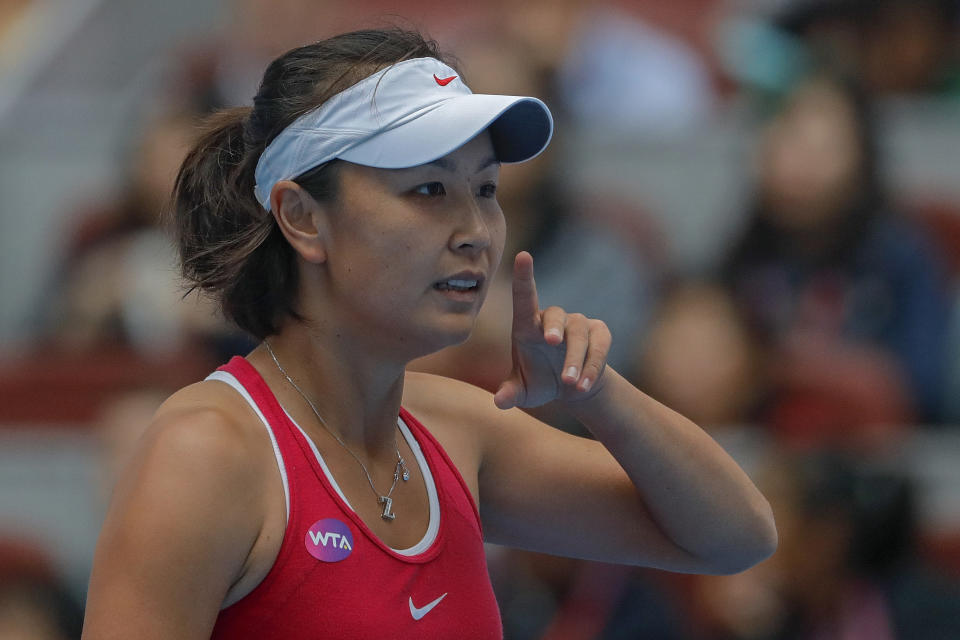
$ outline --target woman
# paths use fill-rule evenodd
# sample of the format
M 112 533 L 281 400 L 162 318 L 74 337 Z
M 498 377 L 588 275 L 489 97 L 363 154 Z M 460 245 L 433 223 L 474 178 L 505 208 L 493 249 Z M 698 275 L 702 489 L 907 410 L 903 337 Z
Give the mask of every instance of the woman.
M 760 139 L 756 200 L 742 235 L 727 260 L 724 271 L 731 290 L 766 352 L 768 378 L 773 387 L 766 418 L 778 433 L 791 439 L 819 441 L 848 435 L 851 427 L 936 421 L 944 375 L 948 297 L 940 259 L 917 224 L 890 206 L 878 165 L 877 141 L 869 104 L 856 85 L 829 71 L 817 71 L 799 81 L 785 96 L 778 110 L 767 124 Z
M 176 393 L 160 408 L 117 492 L 100 538 L 89 593 L 85 637 L 198 638 L 202 637 L 499 638 L 501 625 L 483 559 L 483 539 L 560 554 L 685 571 L 732 572 L 749 566 L 771 554 L 777 538 L 768 504 L 737 465 L 697 427 L 639 392 L 603 364 L 611 338 L 603 323 L 556 308 L 539 310 L 530 255 L 521 251 L 514 262 L 514 371 L 494 395 L 454 380 L 403 371 L 407 361 L 467 338 L 502 251 L 505 229 L 495 192 L 500 162 L 527 160 L 547 146 L 553 127 L 547 108 L 535 99 L 472 95 L 452 67 L 419 35 L 398 30 L 350 33 L 288 52 L 269 66 L 253 107 L 224 113 L 185 161 L 176 185 L 177 221 L 184 271 L 196 286 L 216 294 L 225 313 L 263 343 L 202 381 Z M 595 442 L 551 430 L 516 408 L 557 401 L 594 432 Z

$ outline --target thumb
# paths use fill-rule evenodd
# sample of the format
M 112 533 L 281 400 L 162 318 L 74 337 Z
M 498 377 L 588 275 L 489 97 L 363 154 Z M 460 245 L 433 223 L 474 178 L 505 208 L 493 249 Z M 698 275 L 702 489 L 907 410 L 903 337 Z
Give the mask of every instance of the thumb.
M 502 383 L 494 395 L 494 402 L 497 407 L 502 410 L 513 408 L 519 405 L 523 392 L 523 388 L 519 382 L 515 378 L 510 378 Z

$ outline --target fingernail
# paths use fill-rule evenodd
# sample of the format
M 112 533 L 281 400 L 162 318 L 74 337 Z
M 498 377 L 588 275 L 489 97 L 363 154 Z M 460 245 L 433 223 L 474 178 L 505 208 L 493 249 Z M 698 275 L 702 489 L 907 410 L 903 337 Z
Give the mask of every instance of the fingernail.
M 570 366 L 567 370 L 565 374 L 567 378 L 574 379 L 578 378 L 578 369 L 574 366 Z
M 585 377 L 581 384 L 582 390 L 586 392 L 590 389 L 592 383 L 590 379 Z
M 548 336 L 554 336 L 560 338 L 562 338 L 562 333 L 559 329 L 554 327 L 548 330 L 547 333 Z

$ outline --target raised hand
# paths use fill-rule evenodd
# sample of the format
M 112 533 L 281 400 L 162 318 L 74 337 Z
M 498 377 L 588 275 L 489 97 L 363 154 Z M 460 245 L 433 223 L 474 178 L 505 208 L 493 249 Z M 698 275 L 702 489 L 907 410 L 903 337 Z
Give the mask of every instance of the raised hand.
M 532 255 L 521 251 L 515 258 L 513 276 L 512 373 L 500 386 L 494 397 L 495 405 L 502 409 L 517 407 L 535 407 L 554 400 L 575 401 L 584 399 L 597 393 L 603 385 L 606 360 L 611 343 L 611 335 L 605 323 L 578 313 L 568 314 L 564 309 L 554 306 L 540 311 L 534 276 Z

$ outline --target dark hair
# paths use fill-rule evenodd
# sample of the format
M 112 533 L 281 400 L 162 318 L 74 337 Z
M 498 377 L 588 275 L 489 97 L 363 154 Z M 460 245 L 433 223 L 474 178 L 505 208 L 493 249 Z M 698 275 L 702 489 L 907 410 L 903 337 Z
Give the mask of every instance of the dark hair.
M 174 189 L 173 225 L 188 293 L 196 289 L 214 297 L 225 317 L 260 340 L 277 332 L 284 316 L 303 320 L 295 305 L 299 281 L 294 250 L 286 241 L 273 218 L 254 198 L 254 173 L 258 159 L 267 145 L 295 119 L 323 104 L 326 100 L 380 69 L 410 58 L 433 57 L 453 66 L 439 51 L 436 43 L 415 32 L 396 29 L 354 31 L 286 52 L 268 66 L 252 106 L 220 110 L 207 120 L 205 130 L 181 166 Z M 337 169 L 341 162 L 335 160 L 303 173 L 294 180 L 320 202 L 337 198 Z

